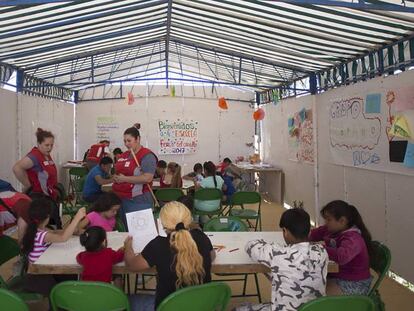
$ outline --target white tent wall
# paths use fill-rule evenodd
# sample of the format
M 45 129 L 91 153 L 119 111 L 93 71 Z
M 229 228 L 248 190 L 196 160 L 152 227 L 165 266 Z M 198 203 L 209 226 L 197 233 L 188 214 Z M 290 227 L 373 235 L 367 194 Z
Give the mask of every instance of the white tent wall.
M 55 136 L 55 144 L 52 152 L 52 156 L 58 168 L 59 180 L 65 182 L 66 177 L 61 167 L 66 161 L 72 159 L 74 155 L 74 105 L 56 100 L 52 100 L 43 98 L 24 95 L 2 89 L 0 89 L 0 107 L 1 129 L 4 134 L 2 140 L 3 145 L 8 147 L 3 150 L 0 159 L 0 178 L 4 179 L 12 183 L 18 189 L 20 189 L 20 185 L 15 178 L 12 171 L 12 167 L 17 160 L 27 154 L 36 143 L 36 138 L 35 133 L 38 127 L 51 131 Z
M 158 120 L 181 120 L 190 119 L 198 121 L 198 148 L 194 154 L 174 155 L 163 155 L 159 157 L 166 161 L 173 161 L 180 164 L 184 173 L 190 172 L 196 162 L 212 161 L 216 163 L 226 157 L 233 159 L 240 155 L 244 156 L 253 152 L 253 148 L 245 145 L 254 141 L 254 122 L 252 118 L 253 109 L 251 103 L 254 99 L 254 93 L 249 91 L 243 92 L 237 89 L 228 87 L 217 87 L 214 92 L 211 87 L 175 85 L 175 97 L 170 96 L 172 90 L 160 85 L 153 86 L 137 86 L 132 89 L 124 87 L 124 94 L 131 91 L 136 99 L 133 105 L 127 105 L 124 99 L 102 100 L 80 102 L 76 109 L 77 145 L 77 158 L 80 159 L 88 148 L 97 141 L 97 117 L 115 117 L 118 129 L 110 129 L 115 137 L 111 145 L 112 151 L 116 146 L 124 150 L 122 133 L 127 128 L 138 122 L 141 124 L 141 136 L 142 144 L 150 148 L 158 155 L 159 147 Z M 228 103 L 228 110 L 221 110 L 218 106 L 218 96 L 224 96 Z M 83 92 L 82 98 L 91 97 L 91 93 Z M 102 89 L 97 88 L 94 94 L 102 94 Z
M 18 152 L 17 147 L 18 142 L 17 141 L 17 100 L 16 93 L 5 89 L 0 88 L 0 121 L 1 141 L 2 149 L 0 159 L 0 178 L 10 182 L 11 184 L 16 185 L 17 182 L 12 171 L 12 167 L 16 161 Z
M 297 162 L 289 160 L 288 143 L 288 118 L 303 108 L 308 109 L 312 108 L 312 96 L 306 96 L 298 98 L 293 98 L 281 101 L 278 105 L 269 104 L 264 107 L 266 115 L 263 121 L 262 153 L 264 162 L 282 167 L 284 174 L 285 202 L 293 207 L 293 201 L 303 201 L 305 210 L 315 219 L 315 204 L 314 181 L 314 169 L 312 164 Z
M 411 266 L 414 259 L 414 248 L 410 247 L 407 236 L 412 230 L 414 222 L 414 211 L 412 207 L 414 200 L 414 177 L 410 175 L 413 169 L 405 168 L 400 164 L 396 173 L 371 170 L 334 164 L 330 147 L 329 130 L 329 107 L 333 100 L 357 96 L 363 98 L 369 93 L 383 93 L 389 89 L 394 89 L 400 86 L 411 86 L 414 79 L 414 71 L 408 71 L 397 75 L 377 78 L 349 86 L 342 87 L 317 95 L 284 100 L 276 106 L 272 105 L 266 105 L 266 117 L 263 123 L 263 147 L 264 159 L 268 162 L 282 167 L 285 173 L 285 202 L 291 204 L 293 200 L 304 200 L 306 210 L 314 217 L 314 207 L 315 198 L 313 165 L 288 160 L 287 145 L 287 120 L 292 110 L 297 111 L 304 107 L 311 107 L 314 99 L 316 111 L 317 137 L 318 189 L 317 194 L 319 201 L 317 210 L 330 201 L 337 199 L 346 200 L 357 207 L 374 239 L 382 241 L 391 249 L 393 259 L 391 269 L 409 281 L 414 283 L 414 271 Z

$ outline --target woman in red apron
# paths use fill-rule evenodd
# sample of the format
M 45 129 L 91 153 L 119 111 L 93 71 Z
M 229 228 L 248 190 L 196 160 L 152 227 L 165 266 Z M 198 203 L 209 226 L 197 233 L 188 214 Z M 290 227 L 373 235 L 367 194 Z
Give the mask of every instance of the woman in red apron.
M 139 123 L 131 127 L 124 131 L 124 143 L 128 150 L 121 154 L 115 166 L 115 170 L 113 190 L 122 200 L 121 214 L 126 225 L 125 213 L 151 208 L 153 205 L 153 198 L 150 189 L 156 168 L 157 158 L 151 150 L 143 147 L 140 143 Z
M 38 128 L 36 133 L 37 141 L 37 147 L 35 147 L 23 158 L 16 163 L 13 168 L 13 171 L 16 177 L 23 185 L 23 192 L 27 192 L 32 198 L 43 197 L 45 196 L 51 199 L 54 203 L 54 207 L 51 217 L 51 223 L 56 225 L 59 228 L 61 228 L 61 223 L 59 215 L 59 210 L 56 202 L 58 198 L 58 192 L 56 188 L 58 182 L 56 166 L 51 156 L 51 152 L 54 144 L 54 135 L 49 131 Z

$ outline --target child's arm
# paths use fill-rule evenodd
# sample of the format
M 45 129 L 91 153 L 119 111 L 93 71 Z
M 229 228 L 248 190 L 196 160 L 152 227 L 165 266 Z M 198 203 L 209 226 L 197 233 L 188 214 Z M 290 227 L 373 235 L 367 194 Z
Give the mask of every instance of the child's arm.
M 326 226 L 321 226 L 319 227 L 311 230 L 311 231 L 309 235 L 309 241 L 315 242 L 318 241 L 323 241 L 325 236 L 329 234 L 329 233 Z
M 115 264 L 116 264 L 123 261 L 124 259 L 124 248 L 119 248 L 121 249 L 117 250 L 118 251 L 112 250 L 112 263 Z
M 113 178 L 112 177 L 107 179 L 105 179 L 101 176 L 99 175 L 97 175 L 94 177 L 96 182 L 100 185 L 104 185 L 109 184 L 114 182 Z
M 78 224 L 76 229 L 74 233 L 79 235 L 83 233 L 87 227 L 89 225 L 90 221 L 87 216 L 81 220 Z
M 86 213 L 86 208 L 82 207 L 84 208 L 80 208 L 74 217 L 71 223 L 61 232 L 60 233 L 50 232 L 47 233 L 44 239 L 45 243 L 49 243 L 66 242 L 73 234 L 77 226 L 81 219 L 85 217 Z
M 248 242 L 245 247 L 245 250 L 252 259 L 268 266 L 269 268 L 271 265 L 271 261 L 273 257 L 273 247 L 269 244 L 263 240 L 254 240 Z
M 361 243 L 359 243 L 350 237 L 343 237 L 340 244 L 338 248 L 326 246 L 326 249 L 328 253 L 329 259 L 334 261 L 340 265 L 345 265 L 358 255 L 362 251 L 361 247 Z
M 124 243 L 125 249 L 124 258 L 127 268 L 135 272 L 139 272 L 150 268 L 149 264 L 141 254 L 137 255 L 134 253 L 132 245 L 132 237 L 128 236 Z

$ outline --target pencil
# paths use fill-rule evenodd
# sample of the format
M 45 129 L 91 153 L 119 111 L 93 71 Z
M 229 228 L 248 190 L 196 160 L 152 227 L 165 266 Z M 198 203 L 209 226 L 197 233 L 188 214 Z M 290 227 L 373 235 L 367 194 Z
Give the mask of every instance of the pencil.
M 229 252 L 233 252 L 239 250 L 239 248 L 234 248 L 236 249 L 229 250 Z

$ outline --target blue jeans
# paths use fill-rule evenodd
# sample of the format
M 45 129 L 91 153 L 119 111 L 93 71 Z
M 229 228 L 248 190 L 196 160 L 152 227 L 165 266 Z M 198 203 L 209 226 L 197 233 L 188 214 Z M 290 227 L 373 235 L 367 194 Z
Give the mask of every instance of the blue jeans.
M 125 225 L 126 229 L 127 227 L 126 214 L 132 212 L 148 209 L 152 209 L 153 205 L 153 200 L 151 194 L 147 192 L 143 194 L 135 197 L 131 199 L 122 199 L 120 213 L 122 220 Z
M 155 295 L 143 294 L 135 294 L 133 295 L 129 295 L 129 300 L 131 311 L 154 311 L 155 309 Z

